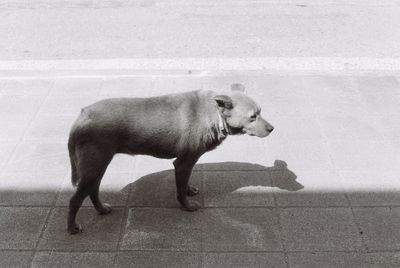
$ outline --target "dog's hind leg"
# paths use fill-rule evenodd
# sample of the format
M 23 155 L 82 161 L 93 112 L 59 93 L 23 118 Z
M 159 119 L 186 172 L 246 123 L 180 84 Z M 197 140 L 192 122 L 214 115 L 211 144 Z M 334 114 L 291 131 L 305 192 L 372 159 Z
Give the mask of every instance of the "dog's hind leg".
M 114 154 L 111 150 L 107 150 L 107 147 L 103 146 L 102 147 L 94 145 L 86 145 L 76 150 L 76 165 L 79 178 L 77 189 L 75 193 L 70 200 L 68 219 L 68 232 L 71 234 L 75 234 L 81 232 L 82 230 L 81 226 L 76 223 L 76 215 L 85 198 L 90 195 L 92 201 L 96 209 L 102 214 L 110 213 L 111 209 L 109 205 L 101 203 L 98 196 L 99 188 L 101 180 Z
M 102 203 L 99 198 L 99 194 L 100 180 L 99 180 L 97 185 L 94 186 L 94 188 L 90 194 L 90 198 L 95 208 L 98 212 L 98 213 L 102 215 L 110 213 L 111 211 L 112 210 L 110 205 L 106 203 Z
M 199 189 L 193 186 L 189 185 L 188 184 L 187 191 L 187 195 L 190 196 L 194 196 L 198 194 L 199 193 Z
M 188 186 L 188 183 L 193 167 L 197 161 L 198 157 L 194 158 L 189 156 L 190 157 L 178 157 L 173 163 L 175 167 L 175 176 L 177 191 L 177 198 L 180 203 L 185 210 L 190 211 L 195 211 L 200 208 L 200 204 L 194 201 L 190 201 L 187 199 L 187 195 L 193 195 L 199 190 L 195 188 Z M 193 194 L 191 193 L 193 190 Z

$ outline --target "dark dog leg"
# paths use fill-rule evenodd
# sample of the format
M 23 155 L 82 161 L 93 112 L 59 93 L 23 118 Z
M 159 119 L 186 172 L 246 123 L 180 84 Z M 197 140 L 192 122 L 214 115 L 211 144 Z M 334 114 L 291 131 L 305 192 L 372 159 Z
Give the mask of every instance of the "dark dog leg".
M 187 195 L 190 196 L 194 196 L 198 194 L 199 193 L 199 189 L 193 186 L 189 185 L 188 186 L 187 191 Z
M 109 213 L 113 210 L 112 209 L 110 205 L 106 203 L 102 203 L 99 198 L 99 189 L 100 183 L 98 183 L 90 194 L 90 198 L 95 208 L 98 212 L 99 214 L 104 215 Z
M 185 210 L 190 211 L 195 211 L 200 208 L 200 204 L 194 201 L 189 201 L 187 198 L 188 193 L 194 193 L 199 191 L 196 188 L 188 186 L 188 182 L 194 165 L 197 161 L 198 158 L 186 157 L 178 158 L 174 161 L 175 171 L 175 175 L 177 191 L 177 198 L 180 203 Z
M 100 183 L 105 171 L 113 156 L 112 153 L 105 151 L 105 149 L 99 150 L 94 146 L 87 146 L 76 152 L 77 160 L 77 172 L 79 176 L 79 182 L 76 193 L 72 197 L 70 201 L 68 220 L 68 232 L 72 235 L 83 231 L 80 225 L 76 223 L 76 216 L 85 198 L 90 195 L 92 201 L 97 211 L 102 214 L 108 214 L 111 210 L 110 206 L 106 204 L 102 204 L 99 199 L 98 194 Z
M 75 220 L 76 216 L 76 215 L 84 200 L 89 194 L 89 190 L 78 186 L 77 190 L 70 200 L 68 218 L 68 231 L 70 234 L 74 234 L 82 232 L 82 228 L 80 224 L 77 224 Z

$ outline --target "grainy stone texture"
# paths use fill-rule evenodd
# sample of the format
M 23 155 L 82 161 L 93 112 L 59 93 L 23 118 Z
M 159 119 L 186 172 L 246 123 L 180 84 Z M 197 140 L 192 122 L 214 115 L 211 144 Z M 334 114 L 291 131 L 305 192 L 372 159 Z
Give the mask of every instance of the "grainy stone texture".
M 280 238 L 278 221 L 276 211 L 266 208 L 228 208 L 226 209 L 210 209 L 205 212 L 201 222 L 202 228 L 202 234 L 203 250 L 208 251 L 245 251 L 281 251 L 282 249 Z
M 400 250 L 400 234 L 398 227 L 400 223 L 400 207 L 392 208 L 382 207 L 380 208 L 354 208 L 355 217 L 359 224 L 360 228 L 363 233 L 363 237 L 369 250 Z
M 0 210 L 0 230 L 1 234 L 0 247 L 2 249 L 34 249 L 39 239 L 40 234 L 44 225 L 49 209 L 47 208 L 38 208 L 34 207 L 30 208 L 10 207 L 2 207 Z
M 82 267 L 94 267 L 92 268 L 101 267 L 112 267 L 115 253 L 104 253 L 106 252 L 98 253 L 89 253 L 81 252 L 83 253 L 57 252 L 53 252 L 37 252 L 34 257 L 32 263 L 32 267 L 38 268 L 47 267 L 66 267 L 64 268 L 73 267 L 77 268 Z
M 18 251 L 0 250 L 0 267 L 8 268 L 9 267 L 29 267 L 32 258 L 33 252 L 27 251 Z
M 283 253 L 211 253 L 209 254 L 205 254 L 203 265 L 203 267 L 212 268 L 217 267 L 221 268 L 226 267 L 260 267 L 270 267 L 275 268 L 286 267 Z
M 333 267 L 337 268 L 346 267 L 353 268 L 364 267 L 369 268 L 382 267 L 388 267 L 392 268 L 399 267 L 400 263 L 400 253 L 354 253 L 332 252 L 328 253 L 289 253 L 289 259 L 290 267 L 297 268 L 305 267 L 310 268 L 315 268 L 324 267 L 329 268 Z
M 293 209 L 284 209 L 280 210 L 280 215 L 281 219 L 283 240 L 287 249 L 291 251 L 342 251 L 361 250 L 362 246 L 361 239 L 349 208 L 335 208 L 321 209 L 299 208 Z
M 140 252 L 122 252 L 117 255 L 115 262 L 115 267 L 125 267 L 150 268 L 154 267 L 183 268 L 198 268 L 202 267 L 202 257 L 200 253 L 180 252 L 166 252 L 142 251 Z
M 156 208 L 152 209 L 148 208 L 130 209 L 125 229 L 122 240 L 121 248 L 133 250 L 164 250 L 187 251 L 200 251 L 202 246 L 201 239 L 202 234 L 201 223 L 204 213 L 200 212 L 196 213 L 188 213 L 182 210 L 173 208 Z
M 39 244 L 39 248 L 49 250 L 53 249 L 58 250 L 78 251 L 115 250 L 117 247 L 123 214 L 122 209 L 114 209 L 110 215 L 98 215 L 94 208 L 81 208 L 77 217 L 77 222 L 81 224 L 83 228 L 83 232 L 80 234 L 72 236 L 67 233 L 67 208 L 55 208 L 52 212 L 45 230 Z
M 274 202 L 272 192 L 272 185 L 271 174 L 267 171 L 219 171 L 215 172 L 205 172 L 204 184 L 205 186 L 205 207 L 248 207 L 260 206 L 258 207 L 274 206 Z

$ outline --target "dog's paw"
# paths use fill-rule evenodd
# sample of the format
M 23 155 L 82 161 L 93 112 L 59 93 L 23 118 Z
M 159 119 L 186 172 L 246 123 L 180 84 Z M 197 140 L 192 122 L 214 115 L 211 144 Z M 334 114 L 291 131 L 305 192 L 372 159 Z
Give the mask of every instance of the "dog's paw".
M 197 211 L 197 210 L 202 207 L 201 206 L 198 202 L 194 201 L 188 201 L 188 204 L 182 208 L 185 210 L 191 212 Z
M 111 213 L 112 209 L 111 205 L 107 204 L 109 203 L 104 203 L 102 209 L 98 210 L 98 213 L 101 215 L 105 215 Z
M 198 194 L 199 193 L 199 189 L 193 186 L 188 185 L 190 186 L 188 186 L 187 195 L 189 196 L 193 196 Z
M 83 229 L 80 224 L 77 224 L 77 222 L 74 226 L 70 227 L 68 227 L 68 233 L 72 235 L 80 233 L 84 230 Z

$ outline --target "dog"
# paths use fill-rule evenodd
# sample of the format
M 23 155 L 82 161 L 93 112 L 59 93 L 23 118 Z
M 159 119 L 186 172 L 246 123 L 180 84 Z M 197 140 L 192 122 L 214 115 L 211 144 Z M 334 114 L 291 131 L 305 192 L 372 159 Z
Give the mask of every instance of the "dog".
M 99 185 L 108 165 L 115 154 L 120 153 L 134 155 L 150 155 L 158 158 L 173 159 L 177 192 L 177 198 L 182 208 L 188 211 L 196 211 L 201 206 L 197 203 L 186 198 L 197 194 L 200 190 L 188 184 L 193 167 L 199 158 L 206 152 L 214 149 L 226 139 L 228 135 L 247 134 L 253 136 L 266 137 L 273 131 L 274 127 L 260 116 L 261 108 L 249 97 L 244 92 L 244 86 L 240 84 L 231 84 L 231 90 L 225 94 L 218 94 L 212 91 L 205 91 L 201 90 L 148 98 L 116 98 L 102 100 L 82 109 L 80 114 L 71 129 L 68 142 L 68 147 L 71 165 L 71 182 L 77 188 L 70 200 L 67 227 L 70 234 L 82 233 L 82 228 L 76 221 L 76 215 L 85 198 L 89 196 L 96 210 L 101 214 L 107 214 L 111 212 L 111 206 L 99 200 Z

